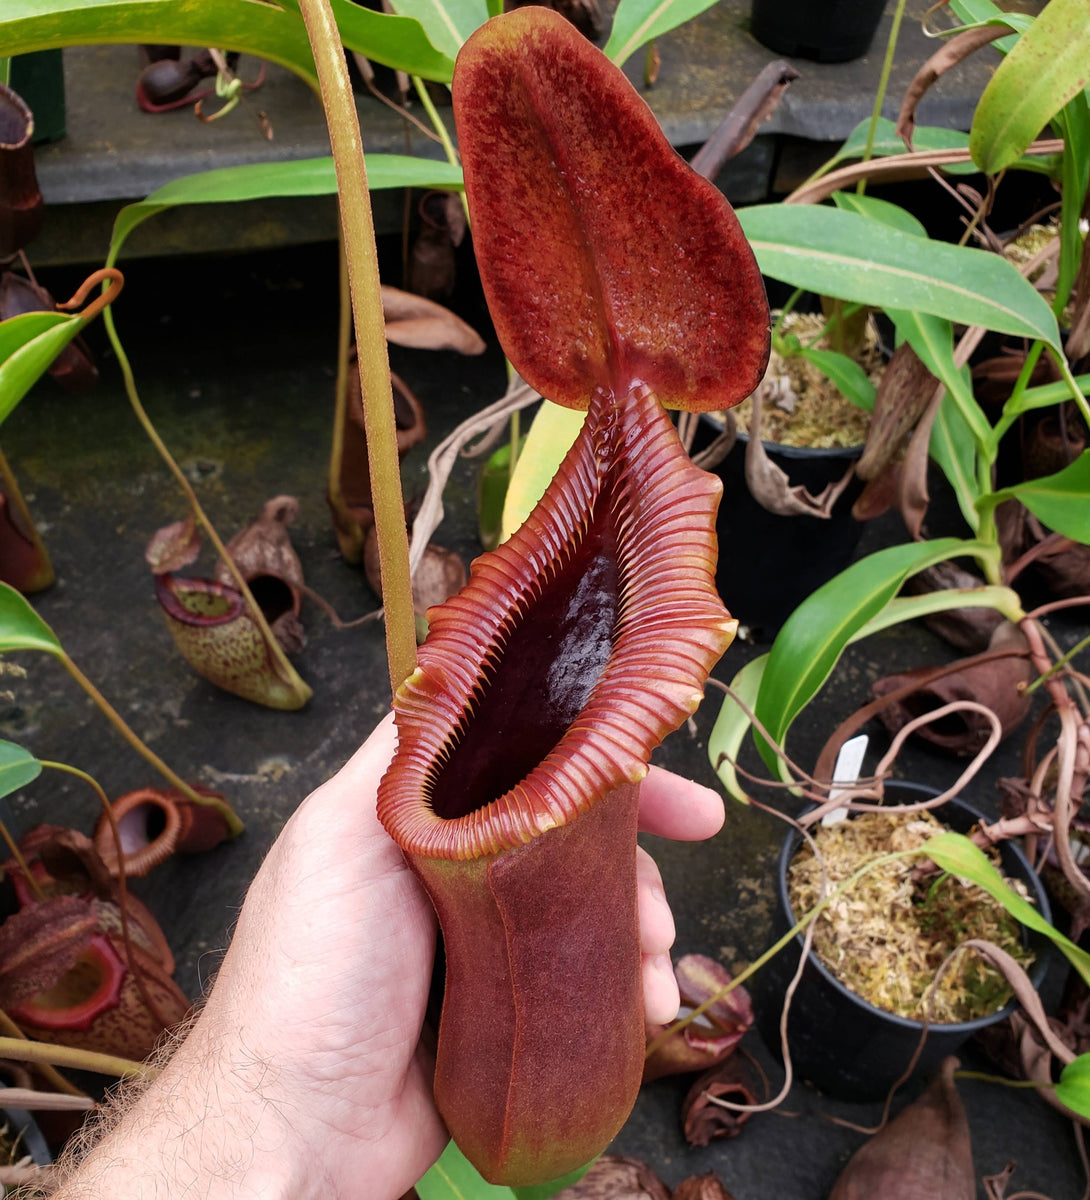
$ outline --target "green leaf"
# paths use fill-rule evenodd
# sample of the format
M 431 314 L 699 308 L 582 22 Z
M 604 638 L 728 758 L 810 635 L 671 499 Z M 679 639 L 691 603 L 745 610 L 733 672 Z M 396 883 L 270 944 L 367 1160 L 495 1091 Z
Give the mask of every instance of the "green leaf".
M 974 163 L 989 176 L 1013 164 L 1056 113 L 1090 82 L 1090 11 L 1085 0 L 1050 0 L 998 67 L 978 102 L 970 133 L 970 147 Z
M 0 323 L 0 352 L 15 346 L 0 362 L 0 423 L 6 418 L 36 381 L 47 371 L 58 354 L 80 331 L 85 323 L 78 315 L 55 313 L 31 313 L 21 315 Z
M 875 387 L 860 364 L 848 356 L 839 352 L 808 347 L 799 350 L 800 356 L 815 365 L 840 391 L 850 401 L 862 410 L 873 411 L 876 393 Z
M 41 619 L 22 594 L 8 584 L 0 582 L 0 653 L 14 650 L 33 649 L 42 650 L 59 657 L 64 657 L 64 652 L 57 637 L 46 623 Z
M 923 224 L 912 214 L 900 206 L 881 199 L 852 192 L 837 191 L 831 197 L 837 208 L 843 211 L 854 212 L 871 220 L 919 237 L 927 238 L 928 234 Z
M 1052 475 L 1028 481 L 996 494 L 996 503 L 1010 496 L 1017 498 L 1044 524 L 1057 533 L 1083 543 L 1090 543 L 1090 450 L 1084 450 L 1082 454 L 1064 469 Z
M 507 492 L 510 485 L 510 468 L 511 446 L 509 441 L 497 449 L 487 460 L 480 474 L 478 484 L 478 530 L 481 543 L 485 550 L 495 549 L 503 535 L 503 515 Z M 520 440 L 520 456 L 525 440 Z
M 56 312 L 29 312 L 12 317 L 0 322 L 0 364 L 38 335 L 56 326 L 64 324 L 74 319 L 72 315 Z
M 709 759 L 728 795 L 743 803 L 749 804 L 748 794 L 739 780 L 734 766 L 746 732 L 751 727 L 751 720 L 731 695 L 724 698 L 718 717 L 709 736 L 708 749 Z M 755 703 L 769 655 L 765 654 L 750 661 L 732 679 L 730 687 L 751 709 Z
M 907 340 L 929 371 L 943 383 L 969 429 L 978 451 L 982 453 L 991 443 L 992 428 L 973 393 L 968 370 L 957 365 L 953 350 L 953 328 L 948 320 L 925 313 L 890 309 L 889 314 L 895 323 L 899 334 Z
M 1026 31 L 1032 22 L 1032 17 L 1022 13 L 1002 11 L 990 0 L 951 0 L 950 7 L 956 17 L 964 23 L 961 27 L 948 31 L 950 36 L 964 29 L 971 29 L 986 25 L 1003 25 L 1015 32 L 1012 36 L 1004 37 L 992 43 L 992 47 L 1002 55 L 1007 54 L 1017 42 L 1017 36 Z
M 950 831 L 946 831 L 930 839 L 921 851 L 929 857 L 942 869 L 972 881 L 990 894 L 1024 925 L 1048 937 L 1068 959 L 1085 982 L 1090 984 L 1090 955 L 1057 930 L 1026 900 L 1012 889 L 986 854 L 966 836 Z
M 489 11 L 485 0 L 390 0 L 395 12 L 403 16 L 412 17 L 419 21 L 432 44 L 438 49 L 453 59 L 469 36 L 489 18 Z
M 794 719 L 824 684 L 848 642 L 891 601 L 909 576 L 935 562 L 988 549 L 977 543 L 951 538 L 885 548 L 853 564 L 809 596 L 790 616 L 773 643 L 753 711 L 780 747 Z M 767 765 L 782 776 L 781 764 L 768 743 L 757 735 L 757 744 Z
M 994 330 L 1042 340 L 1058 350 L 1059 336 L 1055 319 L 1046 302 L 1008 261 L 985 251 L 933 241 L 922 247 L 919 237 L 879 224 L 861 215 L 823 206 L 772 204 L 739 209 L 738 216 L 764 273 L 794 286 L 864 304 L 930 313 L 966 325 L 978 324 Z
M 945 589 L 920 595 L 897 597 L 887 603 L 884 608 L 850 639 L 853 643 L 882 630 L 907 621 L 940 612 L 962 608 L 993 608 L 1015 624 L 1025 616 L 1020 596 L 1012 589 L 994 584 L 967 589 Z
M 501 541 L 518 529 L 544 493 L 585 420 L 585 413 L 544 401 L 532 423 L 508 489 L 503 513 Z
M 1083 1053 L 1064 1066 L 1054 1090 L 1057 1099 L 1068 1108 L 1086 1118 L 1090 1118 L 1090 1054 Z
M 111 43 L 158 43 L 220 47 L 254 55 L 285 66 L 317 88 L 315 69 L 306 33 L 297 5 L 257 3 L 252 0 L 4 0 L 0 31 L 0 43 L 10 55 L 54 47 Z M 411 18 L 372 11 L 345 0 L 331 0 L 345 46 L 383 64 L 441 82 L 451 81 L 454 60 L 432 46 L 419 22 Z
M 929 447 L 930 456 L 940 467 L 954 491 L 963 515 L 974 533 L 978 531 L 980 518 L 976 506 L 980 493 L 975 470 L 976 462 L 976 448 L 972 434 L 952 395 L 948 391 L 941 401 L 932 429 Z
M 329 195 L 336 193 L 337 187 L 332 156 L 291 161 L 248 164 L 211 170 L 181 177 L 159 188 L 143 200 L 126 206 L 119 212 L 115 222 L 107 264 L 115 262 L 126 238 L 139 224 L 156 214 L 176 205 L 236 202 L 272 197 Z M 405 155 L 373 154 L 364 156 L 370 190 L 407 187 L 430 189 L 460 190 L 464 186 L 460 167 L 446 162 Z
M 560 1191 L 577 1183 L 590 1169 L 593 1163 L 588 1163 L 559 1179 L 543 1184 L 513 1188 L 512 1190 L 517 1200 L 548 1200 Z
M 34 780 L 41 773 L 42 765 L 32 754 L 17 744 L 0 739 L 0 798 L 7 796 Z
M 416 1184 L 416 1190 L 419 1200 L 513 1200 L 514 1194 L 511 1189 L 487 1183 L 464 1157 L 454 1142 L 450 1141 L 438 1160 Z
M 933 126 L 916 126 L 913 132 L 913 148 L 917 150 L 951 150 L 968 149 L 968 135 L 962 131 Z M 880 118 L 876 125 L 875 136 L 871 149 L 872 157 L 883 157 L 907 153 L 907 148 L 903 140 L 896 132 L 896 123 L 886 118 Z M 862 119 L 838 150 L 832 161 L 832 165 L 849 160 L 862 158 L 865 151 L 870 121 L 869 117 Z M 975 173 L 976 169 L 971 163 L 947 164 L 941 170 L 952 173 Z
M 603 52 L 617 64 L 621 65 L 644 44 L 663 35 L 710 8 L 717 0 L 621 0 L 616 9 L 611 33 Z
M 1070 384 L 1065 380 L 1026 388 L 1016 400 L 1009 400 L 1004 408 L 1004 417 L 1012 419 L 1021 413 L 1062 403 L 1071 396 Z M 1075 385 L 1085 394 L 1090 394 L 1090 374 L 1083 374 L 1074 377 Z
M 1067 304 L 1081 259 L 1084 239 L 1079 225 L 1090 179 L 1090 108 L 1085 91 L 1079 91 L 1056 117 L 1055 124 L 1065 144 L 1061 170 L 1060 257 L 1052 307 L 1055 313 L 1062 314 Z
M 494 1185 L 486 1182 L 464 1156 L 452 1140 L 435 1164 L 415 1186 L 420 1200 L 547 1200 L 557 1192 L 577 1181 L 585 1174 L 591 1164 L 580 1168 L 561 1179 L 543 1184 L 518 1188 Z

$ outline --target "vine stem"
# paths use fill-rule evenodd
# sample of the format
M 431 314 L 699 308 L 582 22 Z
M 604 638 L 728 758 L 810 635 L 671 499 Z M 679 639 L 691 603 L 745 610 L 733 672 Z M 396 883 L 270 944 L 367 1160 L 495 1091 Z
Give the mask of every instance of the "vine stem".
M 199 794 L 179 776 L 141 740 L 116 710 L 64 650 L 52 651 L 76 682 L 90 697 L 126 742 L 173 786 L 177 788 L 190 800 L 201 805 L 214 807 L 220 811 L 233 837 L 242 832 L 243 824 L 228 803 L 220 799 Z
M 68 774 L 85 782 L 96 794 L 110 829 L 118 862 L 117 889 L 118 908 L 122 943 L 124 948 L 127 967 L 132 974 L 144 1005 L 165 1031 L 173 1023 L 164 1018 L 162 1011 L 151 995 L 146 985 L 143 968 L 139 966 L 132 952 L 132 938 L 129 926 L 128 905 L 128 891 L 124 863 L 124 851 L 120 832 L 115 814 L 105 791 L 95 778 L 81 769 L 62 762 L 42 760 L 42 767 Z
M 40 903 L 46 899 L 40 884 L 29 867 L 17 842 L 4 821 L 0 820 L 0 835 L 7 846 L 12 858 L 35 898 Z
M 330 454 L 329 474 L 327 487 L 330 505 L 337 515 L 336 532 L 341 552 L 347 562 L 355 564 L 362 560 L 363 540 L 358 523 L 349 510 L 344 500 L 341 484 L 345 439 L 349 362 L 352 333 L 352 314 L 348 272 L 343 236 L 339 230 L 338 245 L 338 280 L 339 298 L 336 354 L 337 362 L 334 392 L 334 415 Z
M 58 1066 L 121 1077 L 151 1078 L 158 1073 L 154 1068 L 121 1057 L 57 1044 L 36 1042 L 15 1037 L 0 1036 L 0 1056 L 17 1061 Z
M 238 568 L 201 505 L 193 488 L 161 438 L 143 406 L 136 387 L 134 374 L 113 320 L 112 309 L 106 308 L 103 314 L 104 325 L 120 366 L 127 396 L 137 418 L 149 439 L 174 477 L 189 504 L 193 517 L 205 532 L 230 573 L 234 585 L 242 595 L 252 618 L 268 648 L 278 672 L 300 698 L 300 707 L 310 699 L 312 691 L 295 670 L 271 630 L 265 617 Z
M 46 549 L 14 475 L 2 451 L 0 451 L 0 482 L 9 502 L 19 514 L 35 548 L 49 572 L 50 578 L 53 579 L 53 569 Z
M 355 327 L 374 515 L 379 547 L 382 596 L 386 617 L 386 641 L 391 687 L 394 692 L 416 667 L 416 636 L 408 558 L 408 543 L 396 442 L 396 432 L 374 231 L 358 116 L 349 81 L 340 35 L 328 0 L 301 0 L 300 7 L 313 53 L 334 160 Z
M 82 1097 L 86 1094 L 66 1079 L 50 1063 L 38 1063 L 38 1067 L 41 1075 L 61 1093 L 72 1096 Z M 28 1040 L 18 1025 L 0 1008 L 0 1028 L 5 1040 L 30 1044 Z M 14 1058 L 10 1053 L 7 1057 Z
M 862 157 L 862 163 L 868 163 L 872 156 L 878 120 L 880 119 L 882 107 L 888 87 L 901 24 L 907 0 L 898 0 L 894 14 L 872 112 L 865 146 Z M 858 179 L 856 191 L 858 195 L 864 195 L 866 186 L 866 175 Z

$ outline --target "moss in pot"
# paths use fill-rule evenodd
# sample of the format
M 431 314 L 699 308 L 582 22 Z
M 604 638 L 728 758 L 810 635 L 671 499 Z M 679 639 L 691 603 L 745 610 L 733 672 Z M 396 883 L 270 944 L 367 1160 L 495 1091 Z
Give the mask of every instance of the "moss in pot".
M 718 586 L 728 608 L 760 637 L 772 638 L 799 602 L 850 563 L 864 528 L 851 511 L 864 485 L 851 474 L 862 452 L 875 392 L 885 361 L 872 321 L 867 323 L 852 363 L 834 349 L 823 330 L 838 328 L 821 314 L 794 310 L 778 318 L 768 369 L 758 391 L 761 442 L 750 451 L 749 441 L 754 405 L 750 398 L 733 410 L 738 442 L 720 462 L 696 460 L 719 475 L 725 488 L 716 524 L 721 550 Z M 724 414 L 707 414 L 693 446 L 697 453 L 724 429 Z M 745 574 L 730 569 L 730 563 L 746 562 Z M 836 370 L 836 381 L 824 372 L 827 365 Z M 843 373 L 854 365 L 851 380 Z
M 883 1099 L 906 1072 L 924 1033 L 924 1022 L 917 1016 L 909 1017 L 882 1009 L 850 988 L 811 951 L 794 996 L 788 1022 L 789 1049 L 797 1076 L 835 1097 L 859 1101 Z M 936 1021 L 927 1028 L 926 1040 L 912 1073 L 915 1077 L 933 1073 L 946 1055 L 953 1053 L 976 1032 L 1005 1018 L 1015 1007 L 999 994 L 1002 982 L 980 986 L 963 978 L 962 989 L 977 993 L 964 1009 L 948 1008 L 946 1012 L 966 1019 Z M 761 1034 L 774 1052 L 780 1053 L 780 1019 L 785 991 L 798 965 L 803 939 L 800 934 L 762 970 L 757 980 L 755 1003 Z M 1021 849 L 1007 840 L 1000 848 L 1000 869 L 1016 887 L 1022 887 L 1045 921 L 1051 917 L 1044 889 Z M 791 903 L 789 873 L 802 839 L 795 831 L 785 841 L 779 858 L 774 936 L 779 937 L 793 926 L 797 918 Z M 944 827 L 965 833 L 981 818 L 981 814 L 958 798 L 932 811 Z M 1046 940 L 1019 928 L 1024 953 L 1034 960 L 1027 968 L 1035 987 L 1039 987 L 1047 967 Z M 932 788 L 898 781 L 887 781 L 886 794 L 892 803 L 909 803 L 939 794 Z M 924 988 L 947 953 L 941 951 L 924 982 Z M 860 903 L 858 895 L 847 893 L 847 906 Z M 991 1004 L 984 1004 L 984 991 L 992 989 Z M 990 1014 L 967 1016 L 988 1006 Z M 956 996 L 960 988 L 947 984 L 950 994 Z M 956 940 L 966 940 L 973 934 L 967 931 Z M 883 852 L 897 848 L 886 844 Z

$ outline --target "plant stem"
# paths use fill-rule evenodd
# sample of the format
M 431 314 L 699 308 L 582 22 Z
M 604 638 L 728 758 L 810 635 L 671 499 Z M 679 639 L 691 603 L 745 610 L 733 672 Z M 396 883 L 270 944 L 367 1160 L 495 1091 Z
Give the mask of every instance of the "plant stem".
M 862 157 L 864 163 L 868 162 L 872 156 L 876 131 L 888 85 L 899 35 L 899 31 L 907 0 L 898 0 L 894 14 L 882 69 L 873 107 L 865 146 Z M 858 181 L 856 191 L 859 196 L 865 194 L 866 178 L 862 176 Z
M 1039 676 L 1025 687 L 1025 694 L 1030 695 L 1041 686 L 1047 684 L 1049 680 L 1067 666 L 1075 656 L 1090 645 L 1090 635 L 1087 635 L 1068 651 L 1056 660 L 1047 672 Z
M 47 1080 L 60 1092 L 67 1095 L 85 1097 L 85 1093 L 67 1080 L 51 1065 L 47 1063 L 38 1064 L 41 1075 Z M 18 1026 L 4 1011 L 0 1008 L 0 1029 L 8 1040 L 27 1043 L 29 1041 Z
M 1001 1085 L 1012 1088 L 1035 1089 L 1039 1090 L 1056 1086 L 1051 1083 L 1039 1082 L 1035 1080 L 1017 1080 L 999 1076 L 985 1072 L 959 1069 L 954 1074 L 954 1079 L 964 1079 L 977 1080 Z
M 419 76 L 413 76 L 412 81 L 418 96 L 440 140 L 448 161 L 454 165 L 460 165 L 460 158 L 448 130 L 432 100 L 426 84 Z M 460 193 L 460 198 L 468 223 L 469 217 L 468 201 L 464 189 Z
M 378 538 L 390 681 L 394 693 L 416 666 L 416 636 L 408 558 L 408 543 L 396 442 L 396 432 L 374 230 L 357 112 L 347 73 L 340 36 L 328 0 L 301 0 L 300 5 L 314 57 L 331 143 L 338 186 L 341 220 L 353 307 L 375 521 Z
M 117 1056 L 94 1052 L 61 1045 L 43 1043 L 12 1037 L 0 1036 L 0 1056 L 17 1061 L 60 1066 L 102 1074 L 122 1077 L 151 1078 L 158 1073 L 154 1068 Z
M 217 808 L 224 817 L 232 836 L 237 836 L 243 829 L 242 823 L 227 802 L 221 799 L 200 795 L 182 779 L 144 743 L 62 648 L 59 654 L 55 654 L 78 684 L 90 697 L 128 744 L 169 782 L 193 802 Z
M 143 970 L 137 962 L 132 952 L 132 940 L 129 927 L 127 886 L 124 865 L 124 854 L 119 827 L 112 807 L 104 790 L 94 777 L 80 769 L 62 762 L 42 760 L 41 766 L 74 776 L 88 784 L 97 795 L 105 817 L 110 828 L 118 862 L 117 888 L 118 909 L 122 942 L 127 966 L 132 975 L 144 1005 L 164 1030 L 170 1027 L 171 1021 L 164 1018 L 162 1011 L 147 988 Z
M 339 298 L 336 358 L 337 363 L 334 396 L 334 413 L 327 490 L 331 507 L 336 513 L 336 533 L 342 554 L 347 562 L 357 564 L 362 560 L 363 540 L 358 523 L 349 510 L 343 498 L 341 483 L 347 410 L 348 375 L 352 327 L 352 315 L 347 263 L 343 240 L 339 232 L 338 243 L 338 264 Z
M 1070 390 L 1072 396 L 1080 410 L 1085 423 L 1090 427 L 1090 405 L 1077 380 L 1073 373 L 1065 355 L 1049 347 L 1059 367 L 1064 381 Z
M 203 529 L 230 573 L 234 585 L 243 597 L 251 617 L 262 636 L 278 673 L 292 687 L 301 700 L 300 707 L 309 700 L 312 691 L 295 670 L 269 627 L 264 615 L 233 560 L 199 502 L 195 492 L 151 422 L 139 398 L 132 369 L 116 329 L 111 309 L 107 308 L 103 314 L 104 325 L 121 369 L 126 393 L 136 416 L 148 437 L 175 478 L 189 505 L 193 516 Z
M 10 852 L 21 874 L 38 902 L 44 901 L 45 897 L 40 884 L 31 871 L 17 842 L 10 832 L 5 822 L 0 819 L 0 833 Z
M 0 489 L 6 494 L 8 501 L 18 513 L 27 532 L 48 573 L 49 580 L 52 581 L 54 574 L 46 548 L 40 537 L 37 528 L 13 473 L 2 451 L 0 451 Z M 46 586 L 43 582 L 40 586 Z

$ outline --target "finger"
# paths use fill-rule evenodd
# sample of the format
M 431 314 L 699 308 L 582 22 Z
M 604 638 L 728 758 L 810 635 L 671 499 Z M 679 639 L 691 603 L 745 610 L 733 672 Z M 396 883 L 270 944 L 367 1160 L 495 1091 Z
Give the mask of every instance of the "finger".
M 659 869 L 649 854 L 641 848 L 637 848 L 637 893 L 641 950 L 645 955 L 652 956 L 666 952 L 673 944 L 675 936 L 675 924 L 664 890 Z
M 712 836 L 721 829 L 725 816 L 722 798 L 714 790 L 653 765 L 641 785 L 639 815 L 640 829 L 645 832 L 682 841 L 703 840 Z
M 667 1025 L 677 1017 L 680 1007 L 680 997 L 669 954 L 644 955 L 642 966 L 645 1016 L 648 1022 L 655 1025 Z

